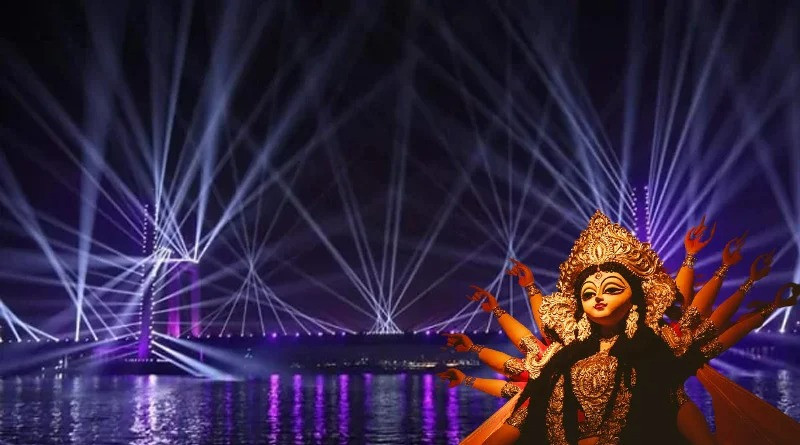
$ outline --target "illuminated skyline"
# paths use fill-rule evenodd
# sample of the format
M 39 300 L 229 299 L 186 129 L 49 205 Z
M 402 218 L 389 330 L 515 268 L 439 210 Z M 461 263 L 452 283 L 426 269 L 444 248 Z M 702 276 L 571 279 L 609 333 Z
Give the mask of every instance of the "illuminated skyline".
M 520 320 L 532 322 L 524 295 L 504 272 L 509 256 L 529 263 L 543 289 L 549 291 L 574 239 L 597 207 L 650 240 L 673 273 L 683 259 L 682 235 L 704 215 L 718 223 L 717 235 L 698 261 L 700 275 L 711 276 L 726 240 L 750 230 L 744 258 L 726 282 L 726 289 L 736 289 L 756 255 L 777 248 L 774 272 L 756 287 L 750 298 L 768 300 L 781 282 L 800 281 L 800 73 L 796 6 L 787 3 L 769 8 L 739 3 L 630 5 L 604 11 L 584 3 L 577 7 L 501 4 L 478 13 L 478 7 L 355 2 L 350 9 L 271 3 L 143 3 L 115 9 L 99 1 L 85 6 L 60 5 L 43 17 L 32 10 L 14 15 L 2 41 L 2 128 L 0 132 L 0 250 L 0 321 L 3 339 L 108 338 L 138 334 L 143 291 L 151 288 L 155 332 L 168 333 L 170 308 L 199 309 L 200 327 L 187 314 L 178 318 L 181 333 L 227 335 L 496 329 L 493 320 L 464 298 L 470 283 L 487 287 Z M 787 330 L 789 310 L 776 312 L 769 327 Z M 172 305 L 174 298 L 199 289 L 199 303 Z M 174 282 L 188 264 L 197 272 L 197 279 Z M 645 230 L 635 227 L 643 213 Z

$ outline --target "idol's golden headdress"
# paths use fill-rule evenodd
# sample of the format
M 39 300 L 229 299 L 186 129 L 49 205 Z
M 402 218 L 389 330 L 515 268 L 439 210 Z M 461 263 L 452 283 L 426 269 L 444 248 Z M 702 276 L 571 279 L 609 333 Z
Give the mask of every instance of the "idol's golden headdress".
M 658 333 L 658 323 L 663 316 L 664 312 L 673 302 L 677 292 L 674 282 L 664 270 L 662 261 L 648 243 L 641 242 L 630 232 L 618 224 L 612 223 L 608 217 L 598 210 L 591 218 L 587 227 L 576 241 L 566 261 L 560 265 L 560 275 L 555 293 L 543 299 L 540 311 L 543 324 L 556 332 L 564 343 L 568 343 L 575 339 L 577 301 L 574 296 L 575 282 L 579 274 L 587 268 L 609 262 L 617 262 L 642 279 L 642 286 L 645 296 L 646 311 L 645 324 Z

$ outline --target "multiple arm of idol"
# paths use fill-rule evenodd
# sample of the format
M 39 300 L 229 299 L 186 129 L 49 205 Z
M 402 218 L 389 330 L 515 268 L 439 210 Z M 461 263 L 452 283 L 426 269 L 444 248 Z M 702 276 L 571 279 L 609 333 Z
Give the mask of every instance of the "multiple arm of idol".
M 754 284 L 769 274 L 773 253 L 759 255 L 752 263 L 749 276 L 736 291 L 712 310 L 729 268 L 742 260 L 741 251 L 746 235 L 732 240 L 725 246 L 722 257 L 722 265 L 695 295 L 694 268 L 696 256 L 709 242 L 715 230 L 715 225 L 707 239 L 702 239 L 706 228 L 704 219 L 699 225 L 689 230 L 684 240 L 687 256 L 676 276 L 675 283 L 679 293 L 671 314 L 679 321 L 664 324 L 661 335 L 676 355 L 684 353 L 698 337 L 704 336 L 708 338 L 701 349 L 705 361 L 730 348 L 751 331 L 761 325 L 775 309 L 795 304 L 800 293 L 800 285 L 789 283 L 780 289 L 771 303 L 756 304 L 756 309 L 731 323 L 731 319 Z M 490 292 L 473 285 L 472 301 L 481 301 L 481 309 L 493 313 L 504 332 L 524 357 L 514 357 L 499 351 L 474 344 L 465 334 L 446 334 L 448 346 L 459 352 L 475 352 L 480 360 L 494 370 L 505 375 L 509 380 L 473 378 L 456 369 L 450 369 L 439 374 L 442 379 L 449 380 L 451 387 L 463 383 L 493 396 L 513 398 L 548 360 L 554 348 L 547 348 L 551 341 L 545 334 L 541 339 L 499 306 L 496 299 Z M 677 420 L 678 430 L 691 444 L 713 444 L 713 437 L 700 410 L 685 394 L 681 385 L 675 393 L 679 404 Z M 512 259 L 513 265 L 508 274 L 518 277 L 519 285 L 526 290 L 539 332 L 545 332 L 539 310 L 545 297 L 534 284 L 534 278 L 529 266 Z M 489 438 L 499 443 L 516 440 L 518 433 L 510 426 L 504 425 Z M 791 290 L 791 297 L 784 299 L 780 297 L 787 289 Z

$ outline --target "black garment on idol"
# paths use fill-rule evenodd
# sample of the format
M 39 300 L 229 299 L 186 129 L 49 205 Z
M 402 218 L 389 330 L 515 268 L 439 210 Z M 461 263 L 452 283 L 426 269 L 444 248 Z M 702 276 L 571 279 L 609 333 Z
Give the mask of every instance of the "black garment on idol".
M 649 328 L 640 326 L 633 338 L 629 340 L 623 333 L 608 352 L 618 360 L 614 390 L 611 396 L 606 416 L 608 416 L 621 381 L 625 381 L 631 389 L 630 409 L 620 436 L 620 444 L 680 444 L 687 443 L 677 428 L 677 409 L 673 397 L 674 391 L 705 362 L 699 351 L 690 351 L 677 358 L 662 339 Z M 595 354 L 599 349 L 599 339 L 593 336 L 584 341 L 575 341 L 555 354 L 542 370 L 539 378 L 529 381 L 519 400 L 519 405 L 530 398 L 527 419 L 522 425 L 520 438 L 517 443 L 526 444 L 548 444 L 545 414 L 549 399 L 559 378 L 564 376 L 564 427 L 568 442 L 575 445 L 578 441 L 578 430 L 577 413 L 579 405 L 572 390 L 571 367 L 578 361 Z M 631 385 L 631 370 L 636 370 L 636 385 Z

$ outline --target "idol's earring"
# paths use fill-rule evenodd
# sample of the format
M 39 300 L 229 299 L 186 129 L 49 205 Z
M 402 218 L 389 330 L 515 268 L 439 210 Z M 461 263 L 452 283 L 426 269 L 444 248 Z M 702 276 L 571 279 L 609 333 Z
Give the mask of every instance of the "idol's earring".
M 589 321 L 585 312 L 584 312 L 577 324 L 577 337 L 580 341 L 588 339 L 591 334 L 591 326 Z
M 638 307 L 636 305 L 632 305 L 626 320 L 625 332 L 627 337 L 632 338 L 636 332 L 638 319 L 639 319 L 639 315 L 637 311 Z

